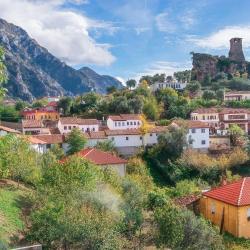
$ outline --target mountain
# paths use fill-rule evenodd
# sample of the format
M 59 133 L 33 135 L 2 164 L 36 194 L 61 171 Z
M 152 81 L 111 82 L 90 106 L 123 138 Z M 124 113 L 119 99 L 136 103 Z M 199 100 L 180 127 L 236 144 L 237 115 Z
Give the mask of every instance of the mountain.
M 69 95 L 75 95 L 87 92 L 93 89 L 100 93 L 104 93 L 107 86 L 115 86 L 118 88 L 122 88 L 122 84 L 116 79 L 110 76 L 103 76 L 90 69 L 85 67 L 79 70 L 77 70 L 69 66 L 51 54 L 47 49 L 42 47 L 21 28 L 15 25 L 9 23 L 2 19 L 0 19 L 0 46 L 4 47 L 5 51 L 5 62 L 8 72 L 9 79 L 6 87 L 8 90 L 8 95 L 12 97 L 17 97 L 27 101 L 31 101 L 35 98 L 46 96 Z

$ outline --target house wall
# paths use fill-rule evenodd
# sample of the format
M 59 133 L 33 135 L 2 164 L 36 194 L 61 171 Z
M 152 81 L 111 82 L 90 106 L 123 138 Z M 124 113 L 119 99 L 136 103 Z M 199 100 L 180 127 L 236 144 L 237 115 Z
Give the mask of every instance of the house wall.
M 195 128 L 193 129 L 189 129 L 189 131 L 187 135 L 187 141 L 190 147 L 194 148 L 195 149 L 208 149 L 209 147 L 209 128 Z M 204 132 L 204 133 L 202 132 L 203 130 Z M 189 142 L 193 141 L 192 142 L 192 143 Z
M 59 113 L 55 111 L 55 112 L 38 111 L 33 111 L 35 112 L 28 112 L 25 114 L 24 112 L 24 118 L 30 120 L 54 120 L 54 121 L 59 119 Z
M 23 128 L 23 134 L 42 134 L 42 128 Z
M 167 82 L 159 83 L 161 82 L 157 82 L 153 84 L 150 87 L 151 91 L 155 92 L 155 91 L 167 88 L 172 88 L 178 90 L 182 90 L 186 87 L 187 83 L 171 82 L 172 83 Z
M 238 226 L 239 227 L 238 232 L 238 237 L 250 238 L 250 221 L 248 219 L 247 213 L 250 208 L 250 206 L 243 206 L 238 208 L 238 217 L 239 221 Z
M 139 120 L 132 120 L 116 121 L 111 120 L 113 119 L 108 118 L 107 121 L 107 125 L 110 130 L 116 130 L 120 129 L 118 130 L 131 129 L 135 129 L 139 128 L 142 124 L 143 123 Z
M 224 99 L 225 100 L 227 101 L 232 100 L 245 100 L 250 99 L 250 93 L 244 93 L 246 94 L 240 93 L 242 94 L 225 94 Z
M 196 113 L 191 113 L 191 120 L 193 120 L 202 121 L 207 123 L 212 126 L 217 127 L 219 126 L 219 114 L 217 113 L 204 113 L 200 114 Z
M 220 227 L 222 218 L 223 210 L 223 208 L 225 208 L 224 213 L 224 225 L 223 229 L 237 237 L 238 236 L 238 207 L 228 204 L 225 203 L 211 198 L 203 196 L 200 200 L 200 211 L 203 216 L 214 224 Z M 215 213 L 213 215 L 212 211 L 212 207 L 216 208 L 215 209 Z
M 42 154 L 46 152 L 47 151 L 46 146 L 46 144 L 30 144 L 30 147 L 37 152 Z
M 57 125 L 59 130 L 61 134 L 65 134 L 70 133 L 73 128 L 77 128 L 81 130 L 82 132 L 93 131 L 99 131 L 99 126 L 98 124 L 86 125 L 70 124 L 62 124 L 60 120 L 59 120 Z
M 105 138 L 101 139 L 87 139 L 86 147 L 95 147 L 98 142 L 102 142 L 107 140 L 109 139 L 103 139 Z
M 4 136 L 7 135 L 7 132 L 3 130 L 0 130 L 0 136 Z

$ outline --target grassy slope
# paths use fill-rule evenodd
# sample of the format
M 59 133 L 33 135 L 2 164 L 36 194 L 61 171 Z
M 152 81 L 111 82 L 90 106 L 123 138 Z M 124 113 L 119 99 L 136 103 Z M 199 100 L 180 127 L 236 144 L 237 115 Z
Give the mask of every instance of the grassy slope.
M 18 237 L 23 230 L 25 226 L 25 225 L 22 219 L 22 201 L 27 192 L 19 188 L 12 186 L 7 185 L 5 186 L 1 185 L 0 188 L 0 225 L 1 223 L 0 230 L 0 242 L 7 243 L 7 244 L 12 243 L 10 242 L 14 240 L 14 238 Z

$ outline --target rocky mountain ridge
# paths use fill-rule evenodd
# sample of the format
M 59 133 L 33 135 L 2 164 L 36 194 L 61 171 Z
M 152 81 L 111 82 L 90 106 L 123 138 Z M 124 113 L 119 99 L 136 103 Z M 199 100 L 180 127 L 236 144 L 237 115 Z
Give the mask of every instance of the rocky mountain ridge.
M 0 19 L 0 44 L 5 50 L 5 61 L 8 72 L 8 82 L 6 86 L 9 96 L 20 98 L 24 100 L 31 101 L 35 98 L 46 96 L 69 95 L 76 95 L 93 90 L 95 90 L 100 93 L 104 93 L 107 86 L 114 86 L 118 88 L 122 88 L 122 84 L 116 79 L 110 76 L 103 76 L 88 68 L 84 68 L 77 70 L 69 66 L 51 54 L 47 49 L 42 47 L 33 39 L 29 36 L 25 30 L 15 25 L 9 23 L 2 19 Z

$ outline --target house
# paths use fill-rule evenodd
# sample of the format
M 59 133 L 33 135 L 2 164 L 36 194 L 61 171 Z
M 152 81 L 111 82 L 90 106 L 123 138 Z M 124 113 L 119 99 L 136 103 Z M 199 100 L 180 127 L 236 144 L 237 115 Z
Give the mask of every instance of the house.
M 225 92 L 224 95 L 224 101 L 234 101 L 249 100 L 250 98 L 250 91 L 232 91 L 228 92 Z
M 16 130 L 12 129 L 8 127 L 2 126 L 0 124 L 0 136 L 4 136 L 10 133 L 13 134 L 20 134 L 20 132 Z
M 54 106 L 48 106 L 48 108 L 44 107 L 45 108 L 35 109 L 27 109 L 23 111 L 22 110 L 22 115 L 24 119 L 29 120 L 42 120 L 40 121 L 46 120 L 50 120 L 54 121 L 58 120 L 60 116 L 58 111 L 56 111 Z
M 177 82 L 173 81 L 171 82 L 157 82 L 151 85 L 150 86 L 151 91 L 154 92 L 167 88 L 171 88 L 177 90 L 184 90 L 182 89 L 186 88 L 187 84 L 186 82 Z
M 140 128 L 142 124 L 141 115 L 139 114 L 119 114 L 121 115 L 116 115 L 108 116 L 107 121 L 107 126 L 109 130 L 114 130 L 135 129 Z
M 61 117 L 58 122 L 58 124 L 57 126 L 61 134 L 65 134 L 70 133 L 73 128 L 77 128 L 81 130 L 82 132 L 99 131 L 99 123 L 97 119 L 85 119 L 74 117 Z
M 37 139 L 43 141 L 45 145 L 46 151 L 51 148 L 55 145 L 59 145 L 58 146 L 63 148 L 64 145 L 62 144 L 65 144 L 65 136 L 60 134 L 47 134 L 49 135 L 44 134 L 41 134 L 37 135 L 33 135 L 32 137 Z
M 201 108 L 196 110 L 191 113 L 191 120 L 196 121 L 202 121 L 208 123 L 210 127 L 210 132 L 211 134 L 218 133 L 223 135 L 228 132 L 227 131 L 230 126 L 234 124 L 235 124 L 241 127 L 246 133 L 249 131 L 248 126 L 249 114 L 250 116 L 250 110 L 246 109 L 230 108 Z
M 179 121 L 181 120 L 177 120 L 175 121 L 174 121 L 169 125 L 180 126 L 180 124 L 183 124 L 185 126 L 187 126 L 187 135 L 186 135 L 188 147 L 199 150 L 206 151 L 208 150 L 209 146 L 209 126 L 207 123 L 199 121 L 189 120 Z
M 32 136 L 28 136 L 24 138 L 28 141 L 29 145 L 30 143 L 31 148 L 37 152 L 42 154 L 46 152 L 46 143 L 43 141 L 39 139 Z
M 23 134 L 29 134 L 33 135 L 38 134 L 47 133 L 46 131 L 49 129 L 44 128 L 44 126 L 41 120 L 22 120 L 21 125 L 22 123 L 22 130 Z
M 126 172 L 126 168 L 127 160 L 121 158 L 109 152 L 105 152 L 95 148 L 86 148 L 75 154 L 76 155 L 85 159 L 93 163 L 98 166 L 105 168 L 110 168 L 115 171 L 117 172 L 117 174 L 123 177 L 125 176 Z
M 227 184 L 203 193 L 202 197 L 200 200 L 200 211 L 203 216 L 214 224 L 220 227 L 222 231 L 226 231 L 232 234 L 237 237 L 250 238 L 250 177 L 245 177 L 235 182 Z
M 108 140 L 108 136 L 106 135 L 105 131 L 99 131 L 95 132 L 89 132 L 84 134 L 88 141 L 87 142 L 87 147 L 92 147 L 97 146 L 95 145 L 99 142 L 104 142 L 102 141 Z

